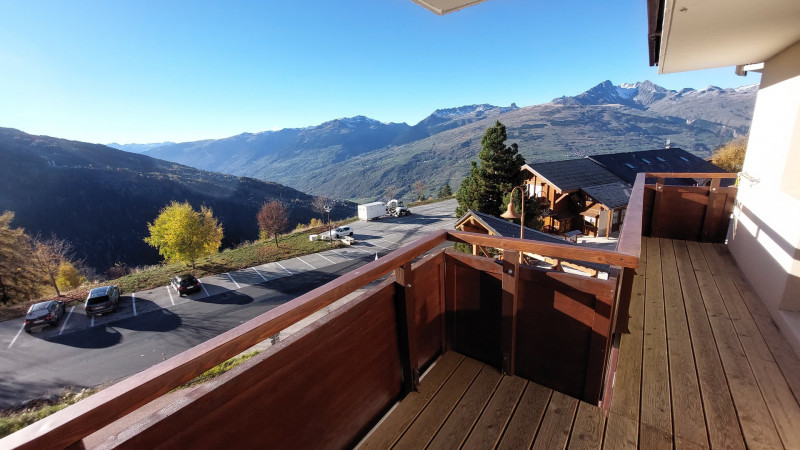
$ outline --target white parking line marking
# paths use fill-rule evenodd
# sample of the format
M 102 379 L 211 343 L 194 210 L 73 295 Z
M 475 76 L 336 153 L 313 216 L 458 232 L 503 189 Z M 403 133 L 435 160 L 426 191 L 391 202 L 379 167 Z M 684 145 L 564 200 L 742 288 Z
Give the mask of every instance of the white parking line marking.
M 401 243 L 387 239 L 383 238 L 380 240 L 383 240 L 391 243 L 397 245 L 402 245 Z
M 203 283 L 198 280 L 199 283 L 201 287 L 205 293 L 206 294 L 206 298 L 210 296 Z
M 233 278 L 230 274 L 231 273 L 226 273 L 226 274 L 231 281 L 236 285 L 237 289 L 238 289 L 242 288 L 240 286 Z
M 170 300 L 171 300 L 172 306 L 175 306 L 175 303 L 169 286 L 166 287 L 166 288 L 168 292 Z
M 372 254 L 372 251 L 363 250 L 363 249 L 353 246 L 350 247 L 352 248 L 359 251 L 366 253 Z
M 91 316 L 91 322 L 90 327 L 94 327 L 95 316 Z
M 293 273 L 287 269 L 278 262 L 276 262 L 276 264 L 287 272 L 290 274 L 288 275 L 293 275 Z
M 332 260 L 326 257 L 320 253 L 316 253 L 317 256 L 319 256 L 324 259 L 328 261 L 332 264 L 336 264 Z
M 73 305 L 70 310 L 62 325 L 58 334 L 61 335 L 63 332 L 65 328 L 67 323 L 71 316 L 75 308 L 75 305 Z
M 381 248 L 389 250 L 389 248 L 387 247 L 385 247 L 376 243 L 372 242 L 369 243 L 371 244 Z
M 136 304 L 135 297 L 135 293 L 132 293 L 131 296 L 132 300 L 133 310 L 134 316 L 137 316 Z
M 23 330 L 24 328 L 24 321 L 23 324 L 14 338 L 11 342 L 8 347 L 10 349 L 15 342 L 16 341 Z
M 253 268 L 253 269 L 266 283 L 268 280 L 254 267 Z
M 301 258 L 299 257 L 295 258 L 306 264 L 314 270 L 316 270 L 316 268 L 312 265 Z
M 332 252 L 340 256 L 341 257 L 348 259 L 354 259 L 341 253 L 335 250 L 329 250 Z

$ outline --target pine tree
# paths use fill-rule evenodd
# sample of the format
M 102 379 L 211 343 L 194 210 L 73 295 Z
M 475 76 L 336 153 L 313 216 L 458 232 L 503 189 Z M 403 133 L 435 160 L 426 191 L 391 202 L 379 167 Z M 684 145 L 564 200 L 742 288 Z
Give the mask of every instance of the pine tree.
M 441 188 L 437 194 L 438 199 L 448 198 L 452 196 L 453 195 L 452 190 L 449 184 L 450 183 L 447 183 Z
M 497 216 L 503 212 L 503 197 L 519 182 L 521 167 L 525 164 L 525 160 L 518 152 L 518 147 L 516 143 L 506 146 L 505 142 L 507 138 L 505 126 L 498 121 L 494 126 L 487 129 L 482 139 L 482 148 L 479 154 L 480 164 L 472 162 L 470 173 L 463 181 L 456 196 L 459 205 L 456 211 L 457 216 L 462 216 L 469 209 Z

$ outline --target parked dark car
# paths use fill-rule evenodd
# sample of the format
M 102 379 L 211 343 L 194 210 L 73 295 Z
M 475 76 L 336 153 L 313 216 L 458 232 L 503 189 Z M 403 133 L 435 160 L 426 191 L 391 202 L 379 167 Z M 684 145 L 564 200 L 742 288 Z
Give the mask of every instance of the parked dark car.
M 32 327 L 40 325 L 45 325 L 56 326 L 65 311 L 65 304 L 60 301 L 52 300 L 48 301 L 37 303 L 30 307 L 25 317 L 24 328 L 26 332 L 30 332 Z
M 120 292 L 119 287 L 115 285 L 98 287 L 91 290 L 88 295 L 85 305 L 85 311 L 87 316 L 99 315 L 117 310 L 119 306 Z
M 176 276 L 171 279 L 171 284 L 174 289 L 178 292 L 180 296 L 194 292 L 197 292 L 201 290 L 201 285 L 198 279 L 197 279 L 191 274 L 184 274 Z

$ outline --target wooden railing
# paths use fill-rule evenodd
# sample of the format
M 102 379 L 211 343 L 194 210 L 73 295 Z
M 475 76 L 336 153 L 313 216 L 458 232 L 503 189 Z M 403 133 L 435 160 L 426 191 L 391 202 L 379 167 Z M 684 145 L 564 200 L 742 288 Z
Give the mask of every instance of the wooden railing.
M 165 446 L 204 448 L 229 445 L 263 447 L 339 447 L 353 444 L 403 394 L 417 388 L 420 370 L 449 348 L 591 402 L 601 401 L 613 365 L 609 364 L 613 334 L 626 330 L 633 270 L 638 266 L 643 224 L 653 224 L 647 215 L 674 200 L 667 195 L 647 206 L 645 174 L 639 174 L 616 251 L 498 237 L 453 230 L 432 233 L 381 258 L 44 419 L 0 441 L 1 448 L 61 448 L 80 443 L 87 436 L 143 406 L 221 362 L 236 355 L 350 293 L 394 271 L 394 276 L 219 379 L 185 394 L 178 405 L 152 414 L 136 424 L 137 433 L 118 437 L 116 444 L 130 448 Z M 520 265 L 518 252 L 609 265 L 607 280 Z M 411 265 L 412 261 L 448 241 L 503 249 L 502 262 L 441 249 Z M 673 178 L 681 174 L 646 174 Z

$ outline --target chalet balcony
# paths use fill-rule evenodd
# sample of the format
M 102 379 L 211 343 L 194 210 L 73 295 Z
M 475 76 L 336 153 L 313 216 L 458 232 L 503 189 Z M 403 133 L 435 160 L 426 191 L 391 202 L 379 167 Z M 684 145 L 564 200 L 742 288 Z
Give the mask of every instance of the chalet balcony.
M 645 174 L 639 174 L 616 251 L 497 237 L 453 230 L 434 233 L 173 358 L 129 378 L 0 441 L 2 448 L 122 447 L 127 448 L 340 448 L 345 447 L 376 448 L 800 448 L 800 362 L 771 320 L 757 294 L 747 284 L 723 244 L 736 187 L 720 187 L 719 179 L 736 175 L 715 174 L 710 187 L 664 186 L 662 180 L 679 174 L 649 174 L 657 183 L 645 186 Z M 197 375 L 389 273 L 388 278 L 225 375 L 164 404 L 159 398 Z M 608 280 L 519 264 L 521 252 L 609 266 Z M 498 249 L 501 259 L 478 257 L 443 247 L 451 241 Z

